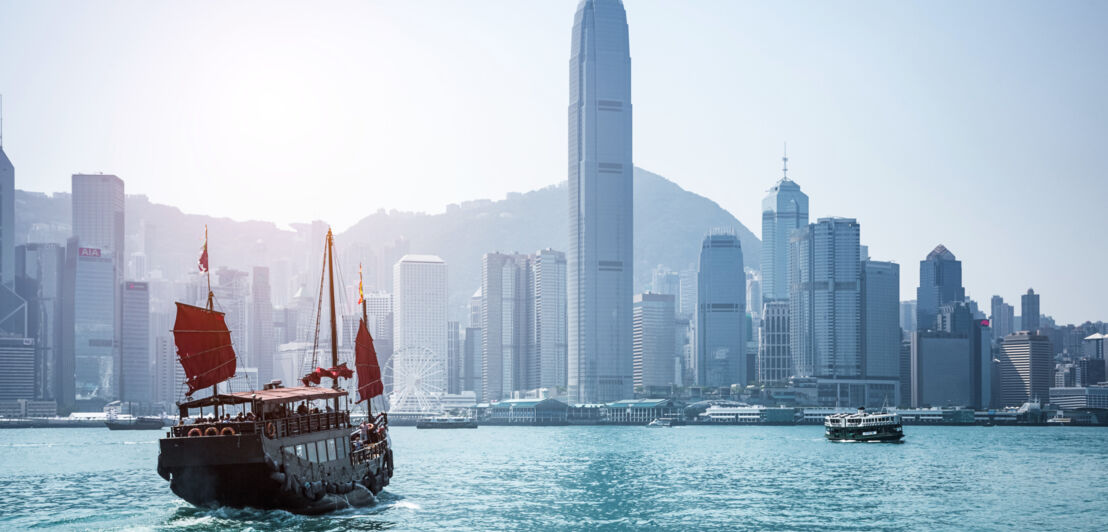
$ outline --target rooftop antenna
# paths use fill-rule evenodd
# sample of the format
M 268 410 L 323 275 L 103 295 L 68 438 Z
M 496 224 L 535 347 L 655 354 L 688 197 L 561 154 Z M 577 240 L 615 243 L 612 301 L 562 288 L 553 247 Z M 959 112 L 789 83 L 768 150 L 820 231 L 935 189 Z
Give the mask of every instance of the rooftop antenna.
M 783 179 L 787 179 L 787 164 L 788 160 L 787 153 L 787 141 L 784 144 L 784 151 L 782 159 L 783 163 Z

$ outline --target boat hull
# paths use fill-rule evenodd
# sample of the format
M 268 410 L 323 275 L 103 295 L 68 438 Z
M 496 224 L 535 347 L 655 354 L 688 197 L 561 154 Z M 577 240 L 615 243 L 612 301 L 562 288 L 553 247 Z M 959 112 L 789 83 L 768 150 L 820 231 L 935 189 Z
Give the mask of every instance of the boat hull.
M 164 428 L 163 422 L 159 419 L 138 419 L 130 422 L 122 421 L 106 421 L 105 424 L 109 430 L 158 430 Z
M 334 437 L 343 437 L 344 431 L 340 430 L 330 434 L 314 434 L 309 437 L 270 439 L 258 434 L 244 434 L 161 439 L 158 473 L 170 482 L 170 487 L 174 494 L 198 507 L 218 507 L 278 509 L 294 513 L 314 515 L 356 506 L 365 506 L 375 503 L 375 497 L 389 482 L 392 471 L 391 450 L 355 464 L 349 457 L 317 463 L 301 459 L 286 450 Z
M 870 427 L 826 427 L 826 437 L 833 442 L 865 442 L 888 443 L 902 443 L 904 434 L 901 426 L 898 425 L 894 426 Z

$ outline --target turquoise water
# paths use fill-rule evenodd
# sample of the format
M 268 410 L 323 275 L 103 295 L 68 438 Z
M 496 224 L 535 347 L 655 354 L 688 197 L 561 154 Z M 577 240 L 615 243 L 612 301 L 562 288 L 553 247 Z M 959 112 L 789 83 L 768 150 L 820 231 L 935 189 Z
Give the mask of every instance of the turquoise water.
M 111 432 L 105 429 L 0 429 L 0 530 L 21 530 L 31 528 L 201 530 L 367 530 L 746 529 L 934 530 L 939 529 L 1108 530 L 1108 429 L 1071 427 L 906 427 L 907 444 L 834 444 L 823 440 L 822 427 L 689 427 L 663 429 L 639 427 L 483 427 L 476 430 L 438 430 L 392 429 L 397 473 L 378 505 L 314 518 L 251 510 L 200 510 L 175 498 L 155 471 L 158 431 Z

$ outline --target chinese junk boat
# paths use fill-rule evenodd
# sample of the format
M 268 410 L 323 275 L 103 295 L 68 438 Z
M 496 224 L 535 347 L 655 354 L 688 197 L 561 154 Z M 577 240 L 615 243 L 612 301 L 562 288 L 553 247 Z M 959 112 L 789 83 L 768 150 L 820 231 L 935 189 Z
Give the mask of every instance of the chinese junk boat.
M 331 346 L 332 369 L 317 368 L 302 379 L 303 386 L 282 387 L 278 380 L 266 385 L 263 390 L 219 394 L 214 386 L 233 377 L 237 362 L 223 314 L 213 309 L 210 282 L 207 309 L 179 303 L 173 331 L 180 361 L 187 375 L 188 397 L 178 404 L 180 420 L 161 441 L 157 470 L 177 496 L 197 506 L 212 507 L 220 506 L 277 509 L 304 514 L 317 514 L 372 503 L 394 474 L 386 414 L 380 412 L 359 426 L 351 422 L 346 391 L 339 387 L 339 378 L 352 378 L 354 373 L 339 361 L 335 341 Z M 355 356 L 360 402 L 381 395 L 383 388 L 371 337 L 366 326 L 364 300 L 363 315 L 356 337 Z M 327 232 L 324 269 L 330 279 L 331 338 L 336 338 L 333 251 L 333 236 Z M 193 393 L 211 387 L 212 395 L 191 400 Z M 199 269 L 207 272 L 206 242 Z M 318 386 L 322 378 L 332 378 L 332 387 Z
M 886 412 L 867 413 L 864 407 L 860 407 L 856 413 L 846 413 L 829 415 L 825 419 L 826 436 L 829 440 L 837 442 L 874 442 L 901 443 L 904 437 L 901 420 L 899 414 Z

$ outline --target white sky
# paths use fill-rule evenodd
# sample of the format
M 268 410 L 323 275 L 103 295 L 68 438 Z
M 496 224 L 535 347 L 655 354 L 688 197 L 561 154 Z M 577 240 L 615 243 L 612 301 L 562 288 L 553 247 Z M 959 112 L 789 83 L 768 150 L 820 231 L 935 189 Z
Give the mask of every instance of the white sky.
M 790 174 L 811 197 L 812 216 L 856 216 L 873 257 L 902 263 L 902 299 L 913 299 L 919 260 L 941 242 L 963 260 L 966 291 L 985 306 L 995 292 L 1013 304 L 1030 285 L 1043 294 L 1042 311 L 1064 321 L 1108 319 L 1104 282 L 1108 138 L 1108 4 L 1101 2 L 772 2 L 631 0 L 626 2 L 631 33 L 635 162 L 721 204 L 758 234 L 763 193 L 780 174 L 781 143 L 789 142 Z M 17 188 L 47 192 L 68 190 L 70 173 L 103 171 L 123 177 L 128 191 L 196 213 L 288 223 L 323 218 L 342 230 L 379 207 L 438 212 L 449 203 L 539 188 L 565 179 L 569 43 L 575 1 L 235 2 L 28 2 L 0 0 L 0 91 L 4 96 L 4 148 L 16 166 Z

